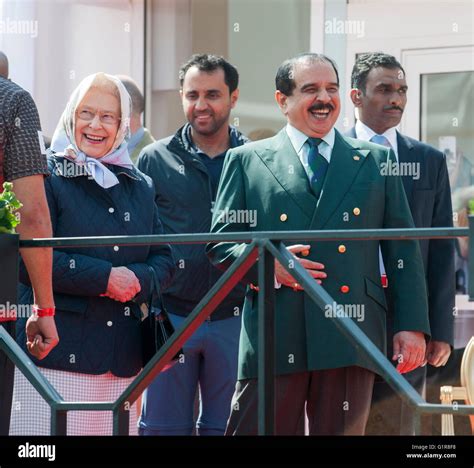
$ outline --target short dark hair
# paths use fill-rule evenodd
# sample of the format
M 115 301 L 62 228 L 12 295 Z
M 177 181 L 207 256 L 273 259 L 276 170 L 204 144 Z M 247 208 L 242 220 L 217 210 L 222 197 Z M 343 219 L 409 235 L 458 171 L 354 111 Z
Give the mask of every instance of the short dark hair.
M 391 69 L 401 69 L 405 75 L 405 71 L 402 66 L 394 56 L 381 52 L 375 52 L 371 53 L 365 53 L 358 56 L 353 67 L 351 77 L 351 87 L 359 89 L 365 93 L 368 75 L 373 68 L 381 67 Z
M 303 53 L 286 60 L 279 66 L 275 79 L 276 89 L 288 96 L 292 95 L 296 85 L 294 78 L 294 71 L 296 64 L 303 62 L 318 63 L 324 62 L 330 64 L 333 68 L 335 72 L 337 80 L 337 84 L 339 85 L 339 77 L 336 65 L 334 61 L 324 54 L 312 53 Z
M 234 92 L 237 89 L 239 80 L 239 75 L 237 69 L 223 58 L 224 57 L 210 54 L 194 54 L 188 61 L 181 66 L 179 73 L 180 86 L 183 87 L 184 79 L 187 72 L 190 68 L 194 66 L 198 68 L 198 70 L 210 73 L 220 68 L 224 71 L 225 82 L 229 89 L 230 94 Z

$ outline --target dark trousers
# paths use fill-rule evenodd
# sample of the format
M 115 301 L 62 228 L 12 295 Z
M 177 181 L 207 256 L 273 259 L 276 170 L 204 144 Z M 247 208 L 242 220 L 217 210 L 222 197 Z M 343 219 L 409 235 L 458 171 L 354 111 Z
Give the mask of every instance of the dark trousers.
M 306 402 L 306 411 L 309 423 L 309 435 L 363 435 L 369 412 L 374 378 L 374 373 L 360 367 L 348 367 L 283 375 L 276 378 L 275 398 L 276 404 L 275 419 L 277 435 L 300 435 L 301 417 Z M 232 404 L 231 414 L 225 435 L 256 435 L 258 431 L 258 399 L 256 378 L 237 382 Z
M 14 376 L 14 364 L 9 360 L 4 352 L 0 350 L 0 435 L 8 435 L 9 431 L 11 411 Z M 15 321 L 1 322 L 0 326 L 3 326 L 14 339 L 15 337 Z
M 377 376 L 374 385 L 372 404 L 366 430 L 366 435 L 415 435 L 414 419 L 415 413 L 413 409 L 408 406 L 388 384 Z M 404 375 L 407 381 L 422 395 L 424 391 L 426 379 L 426 367 L 420 367 Z
M 414 419 L 415 413 L 382 378 L 377 376 L 375 379 L 373 393 L 372 404 L 366 430 L 366 435 L 414 435 Z M 406 379 L 422 396 L 424 392 L 426 383 L 426 367 L 419 367 L 413 371 L 403 375 Z M 396 365 L 396 361 L 391 361 L 393 354 L 393 311 L 389 310 L 387 314 L 387 356 L 389 360 Z M 385 290 L 388 305 L 390 302 L 390 288 Z

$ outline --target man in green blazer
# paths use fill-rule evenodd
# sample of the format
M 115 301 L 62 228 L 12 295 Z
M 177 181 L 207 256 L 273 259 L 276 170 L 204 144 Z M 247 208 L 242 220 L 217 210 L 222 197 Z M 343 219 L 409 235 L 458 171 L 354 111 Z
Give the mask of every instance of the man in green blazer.
M 353 320 L 383 352 L 386 347 L 386 319 L 387 305 L 379 268 L 379 247 L 380 243 L 388 278 L 394 291 L 392 308 L 395 312 L 394 360 L 398 360 L 398 372 L 408 372 L 424 363 L 426 337 L 429 333 L 426 290 L 421 255 L 417 241 L 327 241 L 287 247 L 295 257 L 335 300 L 321 311 L 304 293 L 300 285 L 276 261 L 275 268 L 276 378 L 276 434 L 297 434 L 298 422 L 306 403 L 310 435 L 363 434 L 369 413 L 375 368 L 337 329 L 333 318 L 342 313 Z M 274 137 L 231 150 L 227 156 L 214 209 L 212 232 L 395 228 L 414 227 L 411 215 L 400 177 L 385 175 L 384 167 L 394 158 L 392 151 L 384 147 L 343 136 L 333 128 L 340 111 L 339 80 L 336 67 L 332 60 L 322 54 L 303 54 L 286 61 L 279 67 L 276 78 L 276 99 L 289 124 Z M 239 356 L 239 372 L 227 434 L 257 434 L 257 333 L 258 299 L 256 267 L 244 279 L 253 286 L 248 288 L 244 307 Z M 212 262 L 220 268 L 226 269 L 242 254 L 245 244 L 221 243 L 207 247 Z

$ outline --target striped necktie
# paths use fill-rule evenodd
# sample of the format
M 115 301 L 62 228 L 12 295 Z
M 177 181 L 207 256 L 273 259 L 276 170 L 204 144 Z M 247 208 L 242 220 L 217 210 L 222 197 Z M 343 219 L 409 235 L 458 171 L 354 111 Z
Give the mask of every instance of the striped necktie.
M 318 200 L 321 193 L 328 167 L 328 163 L 326 159 L 319 153 L 318 149 L 318 145 L 322 142 L 322 138 L 308 138 L 307 142 L 311 146 L 308 155 L 308 165 L 311 170 L 310 184 L 313 191 Z

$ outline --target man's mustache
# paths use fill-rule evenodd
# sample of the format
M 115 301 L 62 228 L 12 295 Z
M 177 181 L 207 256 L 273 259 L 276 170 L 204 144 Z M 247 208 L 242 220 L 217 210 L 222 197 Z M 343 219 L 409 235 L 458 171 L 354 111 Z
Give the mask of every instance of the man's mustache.
M 401 112 L 405 111 L 404 110 L 404 109 L 398 106 L 388 106 L 383 109 L 387 111 L 392 110 L 399 110 Z
M 334 110 L 334 106 L 330 104 L 315 104 L 309 108 L 309 111 L 326 110 L 326 109 L 330 110 Z

